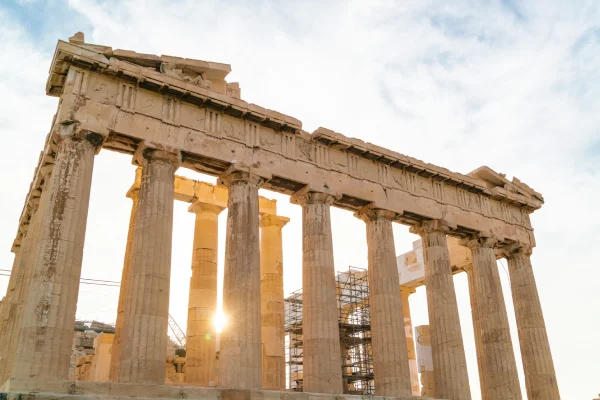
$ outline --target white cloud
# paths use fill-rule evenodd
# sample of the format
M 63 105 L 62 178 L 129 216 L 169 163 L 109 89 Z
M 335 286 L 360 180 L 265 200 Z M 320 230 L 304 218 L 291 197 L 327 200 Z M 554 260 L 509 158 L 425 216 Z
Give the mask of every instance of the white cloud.
M 534 254 L 534 265 L 563 398 L 591 398 L 598 390 L 600 347 L 596 332 L 600 331 L 600 314 L 594 311 L 600 301 L 596 283 L 600 277 L 595 247 L 600 241 L 597 201 L 600 191 L 600 117 L 596 105 L 600 99 L 600 9 L 594 1 L 582 2 L 434 2 L 253 2 L 183 1 L 166 4 L 160 1 L 104 3 L 88 0 L 71 0 L 72 13 L 93 30 L 86 31 L 86 41 L 141 52 L 182 56 L 232 64 L 231 79 L 240 82 L 244 99 L 301 119 L 307 131 L 323 126 L 463 173 L 484 165 L 517 177 L 544 194 L 547 204 L 532 216 L 538 244 Z M 0 130 L 6 150 L 0 162 L 3 193 L 0 221 L 6 221 L 0 235 L 6 250 L 10 246 L 31 176 L 57 101 L 43 95 L 52 50 L 31 41 L 24 27 L 0 13 L 0 53 L 7 62 L 0 63 Z M 122 170 L 130 168 L 130 158 L 102 151 L 96 162 L 83 276 L 119 280 L 130 206 L 124 195 L 133 178 Z M 182 204 L 176 206 L 171 311 L 179 322 L 185 322 L 193 220 Z M 336 267 L 366 266 L 366 244 L 363 224 L 344 211 L 333 210 Z M 280 212 L 293 220 L 284 230 L 287 292 L 299 287 L 301 262 L 300 211 L 279 195 Z M 78 314 L 111 319 L 117 306 L 113 289 L 82 286 Z M 466 279 L 456 278 L 474 399 L 478 398 Z M 421 290 L 412 300 L 415 323 L 426 323 L 425 299 Z M 414 237 L 399 225 L 395 229 L 398 254 L 408 250 Z M 508 282 L 501 268 L 513 339 L 518 344 Z M 10 265 L 11 255 L 6 251 L 0 255 L 3 265 Z M 64 32 L 63 40 L 74 32 Z

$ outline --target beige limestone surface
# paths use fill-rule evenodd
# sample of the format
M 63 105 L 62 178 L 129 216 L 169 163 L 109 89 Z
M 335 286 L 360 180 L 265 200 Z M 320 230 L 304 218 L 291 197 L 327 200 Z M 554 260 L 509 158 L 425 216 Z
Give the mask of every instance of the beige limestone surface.
M 531 247 L 517 243 L 504 249 L 503 253 L 507 259 L 511 283 L 511 288 L 514 305 L 527 392 L 528 400 L 559 400 L 560 396 L 545 323 L 534 276 L 530 258 L 532 251 Z
M 220 178 L 221 183 L 229 189 L 223 293 L 223 311 L 227 318 L 226 327 L 221 334 L 221 341 L 219 379 L 219 386 L 227 388 L 244 389 L 260 389 L 262 384 L 261 302 L 260 289 L 260 251 L 258 189 L 265 180 L 250 168 L 233 167 L 225 172 Z
M 484 369 L 485 368 L 484 355 L 482 344 L 482 332 L 480 324 L 477 303 L 477 294 L 475 288 L 475 278 L 473 274 L 473 265 L 470 264 L 464 268 L 468 277 L 468 283 L 472 318 L 473 324 L 475 345 L 480 386 L 481 395 L 483 400 L 487 398 L 487 394 L 486 390 L 488 386 L 486 382 L 487 375 Z
M 217 333 L 214 324 L 214 320 L 217 307 L 217 262 L 218 240 L 218 216 L 224 209 L 223 207 L 194 200 L 188 211 L 195 213 L 195 221 L 192 264 L 192 275 L 190 279 L 190 285 L 186 341 L 186 352 L 185 381 L 203 386 L 215 386 L 216 378 L 215 362 Z
M 330 206 L 335 199 L 332 194 L 303 190 L 293 195 L 291 201 L 302 206 L 302 247 L 303 251 L 302 266 L 303 332 L 303 391 L 314 393 L 343 393 L 342 385 L 340 345 L 333 248 L 331 228 Z
M 84 138 L 68 136 L 59 141 L 54 172 L 48 188 L 49 198 L 44 206 L 39 234 L 34 247 L 30 286 L 24 303 L 22 325 L 18 335 L 18 343 L 10 376 L 53 378 L 59 379 L 68 377 L 68 373 L 83 252 L 93 165 L 97 142 L 93 134 L 89 134 Z
M 425 269 L 425 281 L 429 322 L 434 370 L 436 394 L 442 398 L 471 400 L 467 369 L 455 290 L 446 237 L 451 228 L 444 221 L 433 220 L 420 223 L 412 229 L 413 233 L 417 233 L 422 237 Z
M 404 316 L 404 321 L 409 367 L 411 380 L 412 396 L 420 396 L 420 388 L 415 346 L 412 322 L 409 299 L 410 294 L 415 293 L 415 289 L 410 287 L 402 286 L 401 285 L 400 290 L 402 301 L 402 308 Z
M 396 256 L 392 227 L 392 221 L 396 215 L 392 212 L 378 209 L 372 209 L 367 207 L 358 214 L 361 219 L 366 222 L 367 229 L 369 301 L 370 310 L 374 377 L 376 394 L 380 396 L 412 396 L 412 390 L 404 324 L 404 316 L 402 300 L 399 289 L 400 285 L 397 271 Z
M 0 336 L 0 380 L 4 381 L 10 377 L 23 319 L 23 308 L 30 285 L 36 244 L 39 236 L 42 219 L 42 215 L 45 211 L 49 195 L 49 190 L 44 190 L 34 205 L 35 209 L 31 217 L 26 235 L 21 242 L 15 260 L 12 271 L 9 286 L 5 300 L 5 306 L 3 317 L 4 324 Z M 51 177 L 48 172 L 44 179 L 43 187 L 47 189 L 50 185 Z
M 426 397 L 435 397 L 435 384 L 434 367 L 432 353 L 431 339 L 429 325 L 415 326 L 415 336 L 417 356 L 418 370 L 420 374 L 421 382 L 421 396 Z
M 479 237 L 465 243 L 471 250 L 473 258 L 473 285 L 475 290 L 478 324 L 478 328 L 481 334 L 482 369 L 485 377 L 480 384 L 484 385 L 482 391 L 488 400 L 518 400 L 522 399 L 521 391 L 518 378 L 514 353 L 509 329 L 507 313 L 494 252 L 495 240 L 491 238 Z
M 285 390 L 286 384 L 285 374 L 286 370 L 285 358 L 284 301 L 283 257 L 282 228 L 289 222 L 289 218 L 267 214 L 263 214 L 260 221 L 261 233 L 260 253 L 261 279 L 261 326 L 262 348 L 262 389 Z
M 486 167 L 481 167 L 467 175 L 459 174 L 323 128 L 310 134 L 302 131 L 300 121 L 231 96 L 233 92 L 220 90 L 214 80 L 212 89 L 193 82 L 198 71 L 186 73 L 184 67 L 173 75 L 162 65 L 172 63 L 157 56 L 145 55 L 140 58 L 130 51 L 114 50 L 109 47 L 76 42 L 70 43 L 59 41 L 47 86 L 48 94 L 62 97 L 62 104 L 58 111 L 55 127 L 59 130 L 70 121 L 79 121 L 77 126 L 69 128 L 97 133 L 103 137 L 102 147 L 132 154 L 140 142 L 157 147 L 185 152 L 183 166 L 217 176 L 233 162 L 251 165 L 258 162 L 269 169 L 277 178 L 265 183 L 266 188 L 290 194 L 308 184 L 321 185 L 325 183 L 330 190 L 344 195 L 335 200 L 335 206 L 356 210 L 369 203 L 376 203 L 378 207 L 397 212 L 399 222 L 411 224 L 420 220 L 446 218 L 457 225 L 457 231 L 451 235 L 461 236 L 476 231 L 491 233 L 501 238 L 534 244 L 534 239 L 528 214 L 542 206 L 542 196 L 514 177 L 512 181 Z M 78 102 L 79 98 L 85 99 L 85 105 Z
M 124 259 L 118 304 L 117 315 L 115 326 L 115 334 L 111 351 L 111 359 L 109 375 L 109 380 L 114 381 L 118 381 L 122 334 L 123 334 L 123 321 L 127 299 L 131 264 L 132 250 L 135 228 L 136 216 L 139 197 L 139 188 L 133 188 L 128 191 L 127 196 L 132 199 L 132 207 L 130 217 L 126 247 Z
M 180 163 L 180 155 L 151 149 L 140 152 L 137 161 L 143 165 L 142 176 L 137 209 L 135 218 L 130 271 L 126 291 L 126 300 L 119 364 L 119 382 L 134 382 L 163 383 L 165 378 L 165 349 L 167 345 L 168 312 L 170 281 L 174 188 L 174 174 Z

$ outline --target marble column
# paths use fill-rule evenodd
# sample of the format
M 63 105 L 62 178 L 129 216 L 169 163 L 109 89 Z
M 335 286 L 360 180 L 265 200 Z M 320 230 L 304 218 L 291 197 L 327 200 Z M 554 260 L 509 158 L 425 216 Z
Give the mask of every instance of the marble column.
M 133 241 L 135 226 L 137 209 L 139 198 L 139 188 L 132 188 L 127 192 L 127 197 L 132 199 L 132 207 L 130 217 L 122 274 L 118 304 L 117 316 L 115 326 L 115 334 L 111 350 L 111 360 L 109 372 L 109 380 L 114 382 L 118 381 L 119 373 L 119 365 L 123 332 L 123 321 L 127 299 L 127 291 L 130 273 Z
M 34 204 L 27 231 L 22 241 L 18 261 L 13 267 L 13 271 L 16 272 L 16 280 L 14 288 L 9 299 L 7 299 L 6 322 L 5 336 L 0 344 L 3 350 L 0 351 L 5 361 L 3 368 L 0 372 L 0 380 L 4 381 L 10 377 L 12 373 L 12 369 L 24 316 L 23 311 L 24 304 L 26 300 L 31 281 L 35 251 L 35 246 L 38 241 L 43 213 L 45 209 L 49 197 L 50 175 L 51 170 L 48 167 L 43 175 L 43 181 L 41 187 L 42 192 L 38 202 Z
M 261 275 L 261 327 L 262 349 L 262 388 L 268 390 L 285 390 L 286 381 L 285 376 L 285 348 L 283 270 L 282 228 L 289 222 L 289 218 L 268 214 L 263 214 L 260 219 L 261 235 L 260 265 Z
M 392 226 L 392 221 L 396 214 L 390 211 L 365 207 L 357 214 L 366 224 L 366 228 L 368 251 L 368 275 L 374 378 L 376 396 L 412 396 L 412 389 L 409 366 L 402 299 L 399 289 L 400 286 Z
M 424 281 L 426 290 L 434 369 L 436 397 L 461 400 L 467 400 L 471 399 L 467 368 L 452 271 L 447 244 L 446 235 L 450 230 L 449 226 L 441 220 L 423 221 L 412 228 L 411 232 L 419 234 L 422 239 L 422 243 L 424 262 Z
M 142 166 L 142 172 L 137 211 L 135 217 L 129 276 L 125 290 L 125 307 L 123 319 L 118 375 L 119 382 L 164 383 L 166 367 L 165 353 L 168 340 L 168 317 L 174 196 L 174 175 L 181 162 L 181 155 L 140 146 L 133 159 Z
M 421 397 L 437 397 L 435 391 L 435 382 L 431 343 L 430 326 L 428 325 L 422 325 L 415 328 L 416 343 L 418 368 L 421 375 Z
M 542 310 L 530 258 L 532 251 L 530 246 L 517 243 L 502 249 L 503 255 L 507 258 L 513 299 L 524 371 L 527 394 L 529 400 L 559 400 L 560 396 L 547 333 Z
M 217 309 L 217 263 L 218 241 L 218 216 L 225 209 L 220 206 L 201 202 L 197 200 L 189 207 L 189 211 L 195 213 L 195 224 L 192 261 L 192 274 L 190 282 L 186 339 L 186 351 L 185 382 L 203 386 L 215 386 L 216 331 L 214 320 Z
M 473 324 L 475 345 L 480 386 L 481 396 L 482 399 L 487 399 L 487 395 L 485 391 L 487 387 L 485 380 L 487 376 L 484 370 L 485 363 L 483 361 L 482 339 L 477 306 L 477 297 L 474 284 L 473 268 L 472 263 L 463 268 L 467 274 L 472 318 Z
M 305 392 L 343 394 L 342 381 L 340 346 L 334 260 L 331 227 L 330 206 L 335 201 L 334 195 L 302 189 L 291 197 L 291 202 L 302 206 L 303 241 L 302 239 L 303 255 L 302 279 L 303 319 L 303 388 Z
M 506 309 L 494 250 L 496 239 L 485 237 L 478 237 L 464 242 L 471 250 L 473 258 L 473 283 L 476 300 L 477 316 L 479 320 L 479 329 L 481 333 L 482 367 L 485 377 L 481 384 L 485 385 L 481 392 L 486 394 L 486 400 L 522 400 L 515 358 L 510 333 Z
M 67 379 L 69 370 L 83 252 L 95 152 L 102 139 L 96 134 L 88 134 L 84 137 L 66 136 L 59 139 L 57 152 L 51 178 L 48 185 L 48 198 L 39 210 L 41 219 L 38 237 L 33 247 L 30 282 L 22 308 L 22 323 L 19 333 L 11 376 L 25 378 Z
M 261 319 L 260 272 L 260 248 L 258 190 L 265 180 L 259 176 L 250 172 L 251 168 L 231 167 L 220 177 L 219 181 L 229 189 L 227 222 L 223 295 L 223 309 L 226 319 L 226 325 L 220 336 L 219 386 L 232 389 L 260 389 L 262 384 Z
M 412 287 L 400 286 L 400 290 L 402 301 L 402 307 L 404 315 L 404 321 L 409 367 L 411 380 L 412 396 L 420 396 L 420 389 L 416 355 L 412 322 L 409 299 L 410 294 L 415 293 L 416 289 Z
M 16 281 L 22 281 L 22 276 L 24 271 L 20 268 L 20 262 L 22 255 L 21 249 L 23 244 L 27 241 L 26 237 L 30 230 L 23 237 L 19 246 L 13 246 L 12 250 L 15 254 L 6 293 L 0 305 L 0 386 L 4 381 L 3 371 L 5 370 L 8 356 L 8 354 L 11 350 L 8 344 L 14 322 L 9 320 L 9 316 L 12 302 L 14 301 L 15 293 L 19 289 Z

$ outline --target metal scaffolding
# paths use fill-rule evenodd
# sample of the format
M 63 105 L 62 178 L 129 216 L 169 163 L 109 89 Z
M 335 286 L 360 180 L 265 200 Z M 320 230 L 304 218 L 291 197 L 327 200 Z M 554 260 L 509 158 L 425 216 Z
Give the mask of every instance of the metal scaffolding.
M 303 363 L 302 354 L 303 350 L 302 331 L 302 293 L 301 289 L 294 292 L 285 299 L 285 321 L 286 343 L 286 373 L 287 371 L 286 387 L 294 391 L 302 391 L 303 373 Z
M 351 394 L 374 394 L 373 372 L 370 322 L 368 277 L 367 270 L 351 267 L 348 271 L 338 273 L 336 277 L 339 333 L 342 355 L 342 375 L 344 386 L 344 393 Z M 287 388 L 296 391 L 302 391 L 302 292 L 298 290 L 285 299 L 285 324 L 286 335 Z

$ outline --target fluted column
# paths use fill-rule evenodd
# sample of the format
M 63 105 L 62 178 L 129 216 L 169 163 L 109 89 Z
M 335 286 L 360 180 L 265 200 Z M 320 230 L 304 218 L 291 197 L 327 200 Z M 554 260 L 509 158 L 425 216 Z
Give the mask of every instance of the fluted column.
M 44 378 L 67 379 L 68 375 L 74 330 L 75 316 L 81 270 L 94 158 L 97 146 L 101 143 L 101 138 L 94 134 L 88 134 L 83 137 L 68 136 L 60 138 L 52 174 L 48 187 L 48 200 L 42 205 L 40 231 L 33 250 L 30 282 L 23 308 L 23 317 L 11 375 L 24 378 Z
M 109 380 L 114 382 L 118 381 L 119 373 L 119 365 L 123 332 L 123 321 L 126 303 L 129 301 L 126 297 L 128 293 L 127 291 L 130 273 L 133 241 L 135 226 L 137 209 L 139 198 L 139 188 L 132 187 L 127 193 L 127 197 L 132 199 L 132 206 L 128 231 L 120 288 L 117 315 L 115 326 L 115 334 L 111 350 L 111 360 L 109 372 Z
M 133 382 L 164 383 L 166 366 L 165 355 L 167 343 L 168 315 L 171 265 L 171 254 L 174 196 L 174 174 L 180 163 L 181 155 L 139 146 L 134 159 L 142 166 L 142 173 L 137 211 L 135 217 L 129 276 L 125 291 L 126 302 L 123 319 L 118 375 L 120 382 Z
M 404 316 L 404 321 L 409 367 L 411 380 L 412 396 L 419 396 L 420 394 L 419 378 L 417 364 L 413 329 L 412 322 L 409 299 L 410 294 L 415 293 L 416 289 L 412 287 L 400 286 L 400 290 L 402 302 L 402 308 Z
M 35 250 L 39 236 L 43 214 L 49 198 L 49 189 L 51 178 L 51 169 L 46 167 L 42 172 L 43 180 L 41 187 L 42 192 L 38 201 L 34 206 L 27 231 L 21 242 L 18 260 L 16 259 L 12 270 L 16 277 L 14 289 L 6 300 L 6 323 L 5 334 L 0 345 L 0 352 L 4 361 L 3 368 L 0 372 L 0 380 L 4 381 L 11 376 L 19 338 L 24 316 L 23 309 L 29 289 L 33 272 L 33 263 L 35 259 Z
M 416 343 L 417 355 L 418 369 L 421 376 L 421 397 L 437 397 L 435 393 L 435 382 L 431 343 L 430 326 L 428 325 L 422 325 L 415 328 Z
M 487 395 L 486 400 L 522 400 L 515 359 L 510 333 L 507 315 L 494 249 L 496 242 L 493 238 L 477 237 L 464 243 L 472 250 L 473 262 L 473 273 L 477 312 L 479 320 L 479 329 L 481 333 L 482 367 L 486 377 L 482 382 L 485 386 L 481 391 Z
M 484 370 L 485 363 L 483 361 L 483 356 L 481 330 L 479 320 L 477 304 L 477 295 L 475 291 L 473 268 L 472 264 L 468 264 L 464 269 L 467 274 L 472 318 L 476 353 L 481 395 L 481 399 L 487 399 L 486 391 L 487 385 L 485 382 L 487 376 Z
M 336 199 L 330 194 L 303 189 L 292 196 L 291 201 L 302 206 L 303 241 L 302 293 L 303 307 L 303 386 L 304 392 L 325 393 L 343 393 L 342 384 L 340 346 L 334 260 L 331 227 L 330 207 Z
M 507 258 L 513 299 L 524 371 L 528 400 L 559 400 L 560 396 L 553 362 L 541 305 L 537 289 L 530 258 L 532 251 L 530 246 L 517 243 L 503 249 L 503 255 Z
M 237 389 L 260 389 L 262 381 L 260 270 L 260 249 L 258 191 L 264 180 L 259 176 L 250 172 L 250 168 L 237 167 L 233 166 L 222 175 L 219 181 L 229 189 L 223 296 L 223 309 L 227 322 L 220 338 L 219 387 Z
M 411 232 L 421 235 L 424 260 L 424 281 L 426 289 L 434 371 L 436 396 L 456 400 L 467 400 L 471 399 L 465 355 L 453 277 L 447 245 L 446 234 L 450 231 L 450 227 L 444 222 L 440 220 L 423 221 L 411 228 Z
M 262 214 L 260 221 L 261 232 L 260 253 L 261 285 L 261 327 L 262 349 L 262 388 L 270 390 L 285 390 L 285 347 L 283 271 L 282 228 L 289 222 L 289 218 L 268 214 Z
M 12 250 L 15 254 L 6 293 L 0 305 L 0 386 L 4 381 L 3 371 L 6 369 L 6 364 L 10 347 L 8 346 L 9 338 L 11 335 L 11 326 L 14 322 L 9 320 L 9 316 L 12 302 L 14 301 L 15 292 L 19 290 L 17 283 L 18 281 L 22 281 L 23 270 L 21 268 L 20 262 L 22 255 L 22 244 L 27 241 L 26 237 L 29 232 L 29 230 L 22 239 L 20 246 L 13 246 Z
M 374 377 L 376 396 L 411 396 L 412 392 L 402 300 L 399 289 L 400 285 L 395 252 L 392 224 L 395 213 L 390 211 L 365 207 L 357 214 L 366 224 L 366 228 L 368 251 L 368 276 Z
M 225 209 L 217 205 L 205 203 L 195 200 L 188 210 L 195 214 L 195 224 L 192 263 L 192 275 L 190 281 L 186 343 L 185 382 L 203 386 L 214 386 L 215 378 L 216 334 L 214 319 L 217 308 L 217 263 L 218 241 L 218 216 Z

